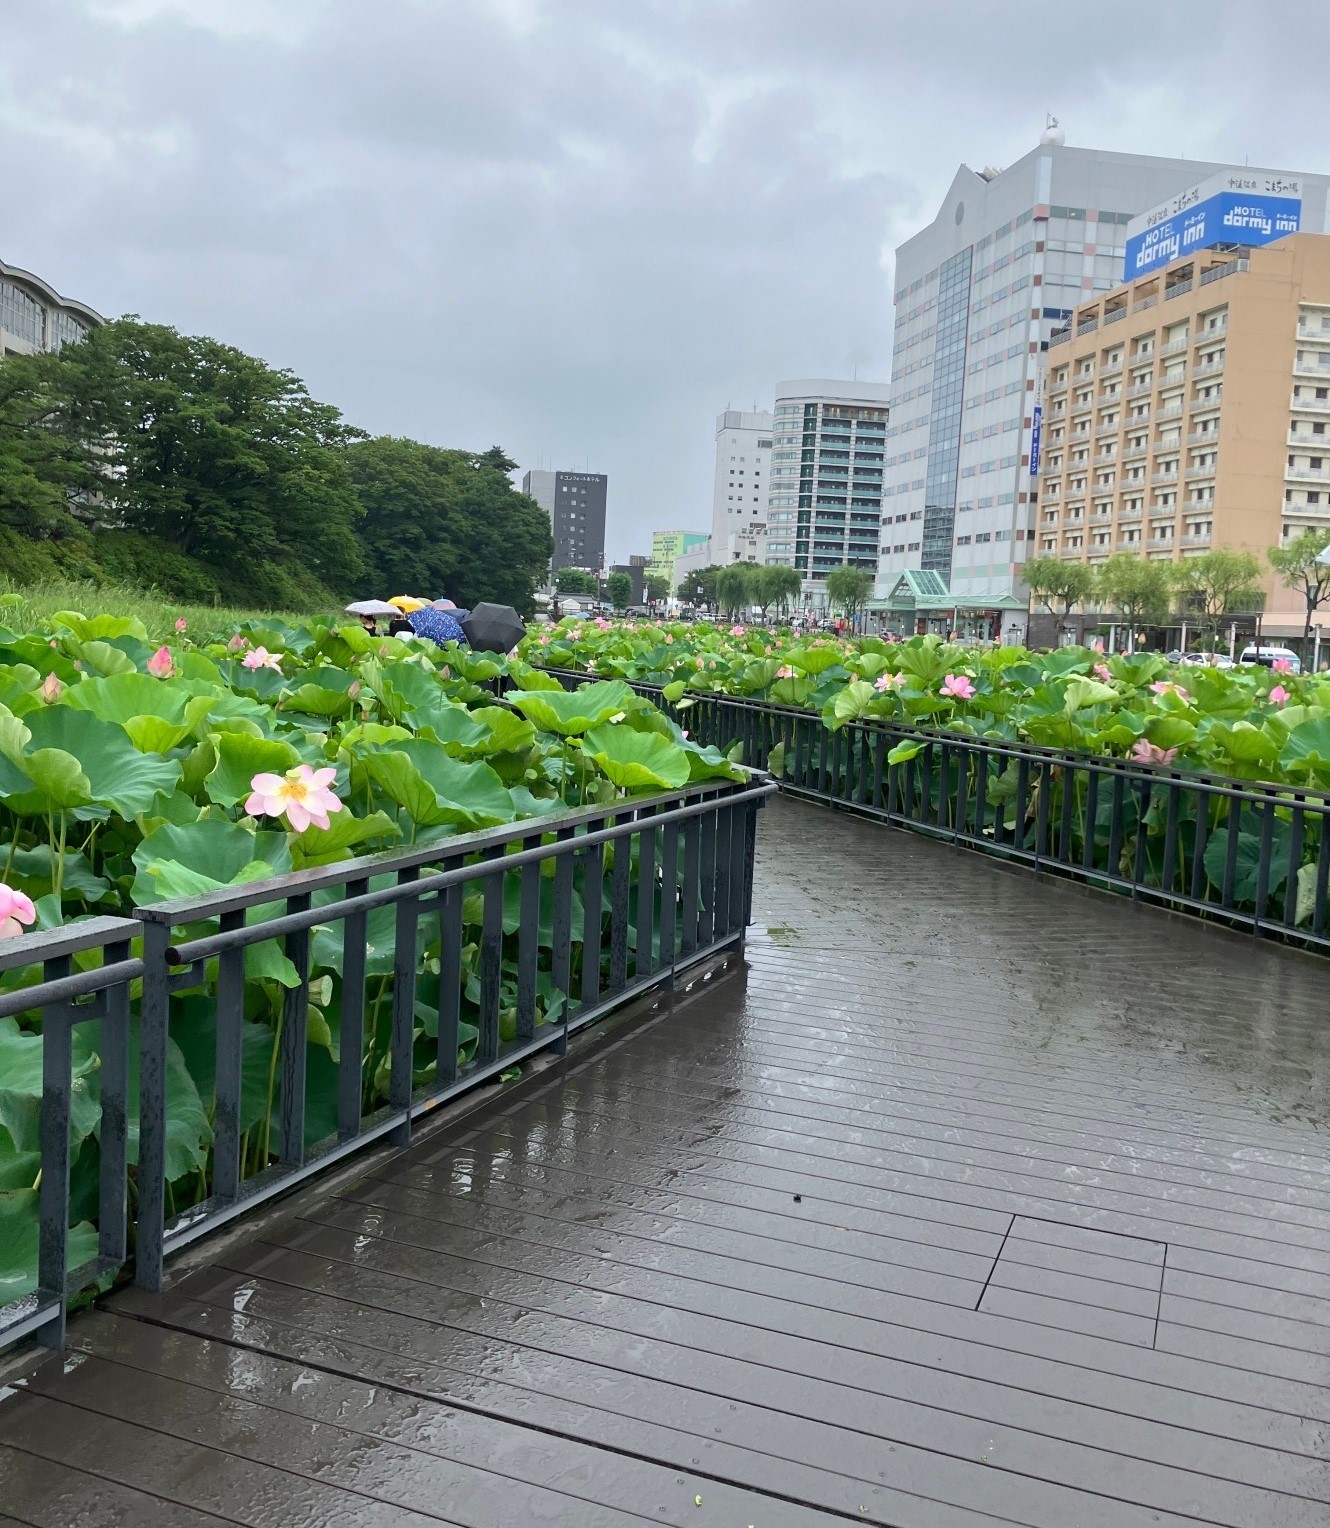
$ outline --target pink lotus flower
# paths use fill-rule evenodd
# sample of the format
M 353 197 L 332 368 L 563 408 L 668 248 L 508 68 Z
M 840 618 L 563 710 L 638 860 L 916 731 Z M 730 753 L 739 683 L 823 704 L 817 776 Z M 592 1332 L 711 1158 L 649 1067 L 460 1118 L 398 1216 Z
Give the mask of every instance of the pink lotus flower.
M 247 645 L 247 640 L 243 635 L 236 633 L 230 639 L 227 645 L 229 651 L 235 652 L 243 650 Z
M 945 697 L 967 700 L 973 697 L 975 693 L 975 686 L 968 676 L 947 674 L 939 693 Z
M 29 925 L 36 921 L 35 907 L 27 895 L 0 882 L 0 939 L 16 937 L 23 932 L 22 925 Z
M 1268 697 L 1271 703 L 1281 707 L 1286 704 L 1291 697 L 1290 693 L 1283 685 L 1276 685 L 1269 693 Z
M 892 675 L 881 674 L 875 682 L 875 689 L 880 693 L 892 688 L 897 688 L 905 684 L 905 676 L 902 671 Z
M 738 637 L 744 635 L 746 628 L 740 624 L 734 624 L 730 630 L 730 635 Z
M 285 814 L 292 829 L 302 833 L 311 823 L 323 829 L 329 828 L 329 814 L 342 810 L 343 804 L 329 788 L 336 774 L 335 769 L 328 767 L 317 770 L 306 764 L 301 764 L 281 775 L 260 772 L 251 779 L 252 792 L 245 805 L 246 814 L 253 817 L 263 815 L 279 817 Z
M 1113 679 L 1112 671 L 1104 663 L 1096 663 L 1093 667 L 1093 672 L 1098 679 L 1105 683 L 1111 683 Z
M 48 704 L 54 703 L 58 698 L 64 687 L 56 674 L 52 673 L 47 675 L 41 687 L 40 693 L 43 701 Z
M 187 630 L 187 620 L 183 617 L 179 617 L 175 623 L 175 631 L 182 634 Z
M 1275 672 L 1291 672 L 1292 666 L 1291 661 L 1286 658 L 1278 658 L 1273 660 L 1271 667 Z
M 1131 749 L 1131 756 L 1134 760 L 1159 765 L 1167 765 L 1174 760 L 1178 752 L 1177 748 L 1164 750 L 1145 738 L 1138 738 Z
M 1183 701 L 1189 701 L 1191 697 L 1189 692 L 1181 686 L 1171 681 L 1156 681 L 1149 686 L 1150 690 L 1159 695 L 1173 694 Z
M 362 688 L 362 684 L 358 679 L 352 682 L 347 691 L 348 697 L 354 700 L 360 695 Z
M 242 666 L 250 671 L 265 668 L 281 673 L 281 662 L 280 655 L 269 652 L 264 646 L 260 645 L 247 653 L 242 662 Z
M 146 669 L 149 675 L 159 678 L 169 678 L 175 669 L 171 653 L 166 646 L 162 646 L 147 660 Z
M 664 637 L 664 643 L 667 645 L 673 645 L 675 641 L 673 634 L 667 633 Z
M 786 665 L 778 668 L 775 673 L 774 677 L 778 680 L 785 679 L 792 679 L 797 676 L 795 669 L 791 666 Z

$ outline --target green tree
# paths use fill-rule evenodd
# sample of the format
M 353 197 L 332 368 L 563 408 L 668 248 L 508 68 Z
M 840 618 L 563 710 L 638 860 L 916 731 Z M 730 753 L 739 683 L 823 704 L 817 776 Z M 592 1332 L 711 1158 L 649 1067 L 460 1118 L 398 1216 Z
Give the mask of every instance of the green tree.
M 1199 618 L 1205 646 L 1212 645 L 1221 618 L 1226 615 L 1257 610 L 1263 606 L 1260 563 L 1252 553 L 1225 548 L 1216 548 L 1197 557 L 1184 559 L 1173 568 L 1176 589 L 1182 596 L 1189 611 Z
M 1330 530 L 1307 529 L 1285 545 L 1270 548 L 1267 555 L 1270 564 L 1286 586 L 1299 590 L 1303 597 L 1305 610 L 1303 638 L 1305 644 L 1309 637 L 1314 614 L 1330 597 L 1330 562 L 1321 561 L 1321 556 L 1330 544 Z
M 716 582 L 722 570 L 714 565 L 706 568 L 692 571 L 680 582 L 677 593 L 684 602 L 698 607 L 715 608 L 716 602 Z
M 792 567 L 780 565 L 754 566 L 751 583 L 752 602 L 758 606 L 764 623 L 768 618 L 769 612 L 773 607 L 783 614 L 792 602 L 797 599 L 803 584 L 798 571 Z
M 510 604 L 527 613 L 533 608 L 535 591 L 545 578 L 553 546 L 547 514 L 531 498 L 514 490 L 509 475 L 514 465 L 498 447 L 481 454 L 436 447 L 409 439 L 377 437 L 352 444 L 346 452 L 352 484 L 364 511 L 360 539 L 372 586 L 383 597 L 400 592 L 451 598 L 466 608 L 483 601 Z
M 79 533 L 78 512 L 86 515 L 99 482 L 95 458 L 81 434 L 71 428 L 67 401 L 60 385 L 62 370 L 58 357 L 48 354 L 9 356 L 0 367 L 0 522 L 36 539 L 62 539 Z
M 1097 587 L 1095 571 L 1084 563 L 1048 557 L 1028 559 L 1022 568 L 1021 576 L 1032 598 L 1045 607 L 1051 616 L 1057 616 L 1061 624 L 1067 623 L 1073 608 L 1091 598 Z
M 848 617 L 853 619 L 871 595 L 873 588 L 873 579 L 871 575 L 858 569 L 845 566 L 831 570 L 826 576 L 826 593 L 832 606 L 839 609 Z
M 1165 619 L 1170 609 L 1174 583 L 1173 569 L 1167 562 L 1146 560 L 1126 552 L 1111 556 L 1100 571 L 1097 582 L 1100 598 L 1112 609 L 1121 614 L 1131 633 L 1130 646 L 1134 648 L 1136 628 L 1143 623 L 1156 623 Z
M 756 571 L 755 566 L 744 563 L 734 563 L 718 569 L 715 585 L 715 597 L 718 608 L 729 617 L 738 618 L 753 602 L 753 576 Z
M 664 575 L 657 573 L 649 573 L 645 580 L 645 592 L 648 601 L 653 604 L 658 604 L 668 599 L 670 592 L 670 582 Z
M 625 610 L 631 601 L 633 589 L 630 574 L 620 571 L 610 572 L 606 580 L 606 590 L 609 600 L 616 610 Z
M 126 318 L 93 329 L 81 343 L 64 348 L 53 361 L 53 388 L 60 398 L 63 430 L 82 445 L 101 500 L 100 513 L 125 529 L 144 533 L 205 561 L 239 567 L 252 577 L 267 559 L 289 558 L 336 587 L 351 587 L 363 566 L 356 528 L 361 511 L 350 477 L 345 447 L 362 434 L 344 423 L 336 407 L 314 401 L 300 378 L 217 341 Z
M 596 577 L 592 574 L 580 569 L 566 567 L 558 570 L 555 576 L 555 585 L 557 592 L 562 594 L 595 596 L 598 592 L 599 586 Z

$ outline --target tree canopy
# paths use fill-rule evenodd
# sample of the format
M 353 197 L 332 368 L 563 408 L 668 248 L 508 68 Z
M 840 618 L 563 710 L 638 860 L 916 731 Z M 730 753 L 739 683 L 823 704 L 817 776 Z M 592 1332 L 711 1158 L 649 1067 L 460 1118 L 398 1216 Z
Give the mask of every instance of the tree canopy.
M 1174 583 L 1173 567 L 1165 562 L 1144 559 L 1131 553 L 1124 552 L 1111 556 L 1099 572 L 1098 584 L 1100 596 L 1108 607 L 1119 612 L 1134 631 L 1138 624 L 1162 621 L 1168 614 L 1171 605 Z
M 1212 638 L 1223 615 L 1258 610 L 1263 603 L 1260 562 L 1252 553 L 1225 548 L 1215 548 L 1199 556 L 1183 559 L 1173 570 L 1176 589 L 1183 597 L 1189 610 L 1197 616 L 1206 635 Z
M 598 594 L 599 586 L 595 575 L 581 569 L 566 567 L 558 569 L 555 576 L 555 588 L 558 593 L 573 595 L 581 594 L 592 596 Z
M 300 378 L 221 342 L 126 318 L 102 325 L 56 354 L 8 357 L 0 365 L 0 527 L 14 542 L 81 545 L 87 572 L 136 581 L 181 597 L 206 599 L 221 592 L 254 604 L 310 608 L 350 592 L 447 594 L 463 605 L 489 599 L 529 610 L 553 549 L 547 514 L 509 481 L 515 465 L 498 447 L 479 453 L 366 434 L 346 423 L 334 406 L 315 401 Z
M 1269 562 L 1286 586 L 1299 591 L 1303 595 L 1305 613 L 1303 636 L 1304 642 L 1309 637 L 1314 614 L 1330 597 L 1330 563 L 1320 561 L 1321 555 L 1330 544 L 1330 530 L 1308 529 L 1284 545 L 1270 548 L 1267 555 Z
M 873 588 L 873 579 L 871 575 L 861 570 L 845 566 L 831 570 L 826 577 L 826 591 L 829 602 L 849 617 L 853 617 L 871 596 Z
M 722 570 L 719 566 L 711 566 L 701 569 L 696 569 L 688 573 L 679 584 L 677 593 L 682 600 L 693 605 L 713 608 L 716 604 L 716 582 Z
M 1051 614 L 1067 621 L 1074 606 L 1091 598 L 1099 585 L 1094 570 L 1084 563 L 1053 558 L 1030 558 L 1022 567 L 1021 576 L 1031 596 Z
M 616 610 L 625 610 L 631 602 L 633 588 L 631 576 L 627 572 L 617 571 L 609 574 L 606 580 L 606 591 L 610 601 Z

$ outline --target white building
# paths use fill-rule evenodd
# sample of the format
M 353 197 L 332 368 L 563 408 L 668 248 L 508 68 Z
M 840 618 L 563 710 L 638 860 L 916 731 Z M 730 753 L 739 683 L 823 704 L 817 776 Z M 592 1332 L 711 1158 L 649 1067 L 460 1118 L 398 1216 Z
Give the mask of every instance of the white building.
M 767 486 L 772 445 L 772 414 L 765 410 L 749 412 L 727 410 L 717 417 L 710 557 L 708 565 L 721 565 L 734 561 L 763 561 L 767 500 Z
M 999 620 L 1002 602 L 1020 597 L 1019 570 L 1030 548 L 1036 513 L 1031 470 L 1032 436 L 1037 474 L 1037 381 L 1050 333 L 1089 295 L 1121 284 L 1127 225 L 1138 213 L 1180 193 L 1223 165 L 1065 147 L 1062 131 L 1053 124 L 1036 149 L 1005 170 L 959 168 L 935 221 L 896 250 L 894 347 L 878 593 L 897 589 L 904 569 L 935 570 L 946 583 L 955 603 Z M 1325 177 L 1301 177 L 1324 186 Z
M 877 570 L 883 489 L 883 467 L 890 387 L 881 383 L 804 379 L 778 383 L 775 405 L 767 516 L 766 562 L 796 567 L 802 575 L 804 603 L 819 607 L 825 603 L 825 576 L 836 567 L 848 565 L 872 574 Z
M 101 316 L 85 304 L 63 297 L 38 276 L 0 261 L 0 356 L 58 350 L 65 344 L 81 339 L 88 329 L 103 323 Z

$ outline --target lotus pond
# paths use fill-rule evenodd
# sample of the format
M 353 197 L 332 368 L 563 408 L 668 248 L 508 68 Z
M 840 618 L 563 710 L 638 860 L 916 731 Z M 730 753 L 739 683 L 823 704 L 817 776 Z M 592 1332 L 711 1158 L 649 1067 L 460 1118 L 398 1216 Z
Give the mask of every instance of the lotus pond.
M 1105 656 L 1080 647 L 1039 654 L 1022 648 L 978 648 L 946 644 L 933 635 L 893 644 L 877 638 L 792 637 L 789 633 L 735 625 L 569 621 L 530 635 L 522 646 L 525 659 L 549 667 L 661 686 L 676 707 L 703 693 L 748 697 L 819 711 L 831 730 L 855 720 L 878 718 L 1013 742 L 1022 742 L 1266 782 L 1330 788 L 1330 676 L 1298 676 L 1250 666 L 1230 669 L 1172 666 L 1159 654 Z
M 156 646 L 136 619 L 58 612 L 31 630 L 0 629 L 0 938 L 212 891 L 404 845 L 431 846 L 480 829 L 528 819 L 549 825 L 569 810 L 741 775 L 723 753 L 699 745 L 620 680 L 592 681 L 573 694 L 523 661 L 373 636 L 361 627 L 319 622 L 240 625 L 227 641 L 194 645 L 184 621 L 170 644 Z M 340 1026 L 341 936 L 319 925 L 312 938 L 305 1135 L 313 1143 L 336 1129 L 337 1064 L 342 1044 L 361 1044 L 365 1109 L 387 1096 L 386 1034 L 392 999 L 393 910 L 371 912 L 364 1034 L 344 1037 Z M 42 1072 L 40 1016 L 0 1019 L 0 1305 L 28 1291 L 35 1279 Z M 169 1059 L 168 1208 L 179 1211 L 210 1192 L 217 971 L 214 960 L 199 987 L 172 995 Z M 248 1176 L 270 1163 L 275 1139 L 277 1044 L 285 995 L 300 982 L 277 939 L 246 951 L 243 1048 L 243 1170 Z M 71 1267 L 93 1254 L 98 1176 L 98 1057 L 82 1026 L 75 1027 Z M 438 943 L 420 939 L 415 996 L 418 1083 L 427 1082 L 437 1062 Z M 480 896 L 465 905 L 460 1061 L 465 1064 L 476 1041 Z M 504 909 L 503 1026 L 514 1024 L 517 911 Z M 562 1003 L 543 960 L 538 979 L 537 1024 L 558 1018 Z M 38 981 L 40 966 L 0 975 L 6 993 Z M 130 1099 L 137 1095 L 137 1034 L 131 1033 Z M 216 920 L 187 926 L 186 938 L 216 930 Z M 130 1161 L 136 1160 L 136 1119 L 130 1118 Z

